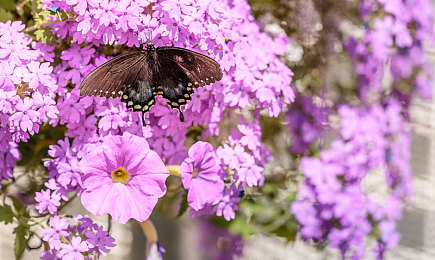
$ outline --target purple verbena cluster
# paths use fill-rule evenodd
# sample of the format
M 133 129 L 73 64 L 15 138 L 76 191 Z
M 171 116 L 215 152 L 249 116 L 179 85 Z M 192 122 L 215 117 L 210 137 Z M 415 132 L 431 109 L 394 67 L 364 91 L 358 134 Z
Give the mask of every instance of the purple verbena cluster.
M 306 157 L 301 160 L 302 171 L 306 178 L 305 183 L 298 192 L 298 200 L 292 204 L 292 210 L 301 226 L 301 234 L 304 239 L 312 239 L 317 242 L 328 241 L 329 247 L 341 249 L 343 256 L 351 256 L 358 259 L 364 256 L 366 245 L 365 237 L 376 228 L 380 229 L 381 235 L 377 240 L 378 244 L 386 249 L 395 247 L 400 236 L 395 230 L 395 222 L 401 217 L 400 202 L 412 193 L 410 165 L 409 133 L 403 120 L 401 105 L 396 100 L 391 100 L 384 106 L 380 105 L 358 108 L 343 106 L 338 111 L 341 118 L 340 137 L 331 142 L 331 148 L 320 153 L 320 158 Z M 379 171 L 384 175 L 385 183 L 392 190 L 383 203 L 376 202 L 362 187 L 361 183 L 363 179 Z M 383 230 L 391 225 L 393 229 Z M 389 234 L 384 236 L 385 231 Z
M 385 251 L 396 246 L 400 238 L 396 230 L 396 223 L 401 217 L 401 205 L 412 193 L 412 181 L 410 165 L 410 138 L 408 110 L 410 98 L 417 93 L 426 98 L 432 97 L 431 90 L 432 69 L 424 55 L 423 45 L 433 34 L 433 7 L 431 1 L 376 1 L 366 0 L 360 4 L 361 17 L 365 32 L 362 38 L 349 38 L 344 41 L 344 45 L 355 65 L 355 71 L 358 78 L 359 106 L 340 105 L 337 109 L 337 114 L 340 118 L 339 136 L 332 141 L 329 148 L 321 151 L 319 158 L 305 157 L 301 159 L 301 168 L 305 178 L 304 184 L 298 191 L 298 200 L 292 204 L 291 209 L 301 226 L 301 234 L 304 239 L 327 243 L 330 247 L 339 249 L 343 256 L 360 259 L 364 257 L 367 244 L 366 236 L 373 236 L 376 241 L 374 252 L 378 259 L 382 259 Z M 364 181 L 375 173 L 382 174 L 389 192 L 383 202 L 379 202 L 370 196 L 364 188 Z M 386 85 L 385 76 L 389 72 L 392 78 L 390 85 Z M 304 116 L 300 122 L 308 121 L 316 112 Z
M 360 11 L 366 26 L 366 31 L 362 39 L 350 38 L 346 40 L 345 45 L 354 62 L 359 81 L 360 99 L 365 100 L 370 99 L 371 95 L 380 92 L 382 88 L 382 77 L 387 69 L 395 81 L 405 81 L 414 86 L 420 96 L 427 98 L 432 98 L 431 88 L 427 87 L 433 79 L 432 66 L 425 57 L 424 46 L 427 40 L 431 41 L 434 30 L 434 17 L 433 4 L 428 0 L 417 1 L 413 0 L 396 1 L 380 0 L 375 1 L 363 0 L 360 6 Z M 407 95 L 413 94 L 413 88 L 405 88 L 395 85 L 395 91 Z
M 11 178 L 14 161 L 20 159 L 20 155 L 17 149 L 18 142 L 25 142 L 29 139 L 31 135 L 38 133 L 40 127 L 44 122 L 55 120 L 57 117 L 58 111 L 55 100 L 56 94 L 58 90 L 55 79 L 52 74 L 53 69 L 49 62 L 53 60 L 53 55 L 45 55 L 44 51 L 54 49 L 39 43 L 35 42 L 29 37 L 25 35 L 22 31 L 25 27 L 21 22 L 17 21 L 13 22 L 9 21 L 5 23 L 0 23 L 0 138 L 1 142 L 0 151 L 0 170 L 1 168 L 0 180 Z M 40 59 L 44 59 L 43 63 Z
M 108 235 L 108 232 L 103 231 L 103 227 L 96 224 L 87 216 L 83 216 L 79 215 L 73 218 L 69 217 L 61 217 L 57 215 L 50 217 L 49 226 L 42 231 L 42 240 L 48 242 L 49 248 L 46 250 L 41 252 L 41 259 L 92 259 L 101 255 L 106 255 L 110 250 L 109 248 L 115 246 L 113 238 Z
M 58 208 L 71 198 L 72 194 L 81 196 L 85 207 L 97 215 L 109 212 L 115 219 L 124 223 L 131 217 L 142 221 L 149 217 L 155 202 L 145 214 L 138 213 L 134 207 L 120 208 L 114 204 L 104 209 L 94 207 L 95 201 L 89 199 L 89 194 L 102 194 L 105 185 L 99 187 L 97 179 L 109 182 L 120 191 L 125 188 L 124 192 L 157 200 L 166 190 L 163 184 L 137 169 L 137 165 L 110 161 L 118 156 L 117 149 L 134 149 L 129 138 L 140 145 L 149 144 L 149 149 L 142 152 L 143 161 L 164 159 L 165 164 L 180 164 L 188 170 L 182 171 L 184 187 L 189 190 L 189 203 L 192 208 L 193 214 L 215 214 L 229 220 L 235 217 L 240 191 L 246 186 L 261 186 L 264 181 L 263 172 L 265 164 L 273 157 L 261 141 L 260 114 L 277 117 L 286 105 L 293 101 L 294 95 L 291 87 L 292 71 L 276 56 L 284 54 L 287 42 L 285 34 L 271 39 L 254 20 L 247 1 L 214 1 L 174 0 L 160 1 L 124 0 L 118 1 L 96 0 L 42 0 L 43 9 L 61 11 L 69 17 L 60 21 L 61 16 L 47 16 L 48 24 L 43 26 L 50 29 L 55 37 L 63 46 L 60 52 L 54 52 L 55 47 L 36 42 L 24 34 L 24 25 L 19 22 L 0 23 L 0 108 L 2 179 L 11 178 L 15 160 L 20 157 L 16 149 L 18 143 L 37 133 L 42 123 L 65 127 L 65 138 L 50 146 L 48 153 L 52 158 L 44 163 L 49 175 L 43 189 L 35 194 L 36 208 L 39 214 L 57 214 Z M 159 96 L 146 117 L 147 127 L 142 126 L 141 115 L 130 110 L 118 99 L 80 96 L 78 85 L 91 71 L 119 53 L 123 45 L 138 47 L 150 40 L 157 46 L 177 46 L 197 51 L 215 59 L 222 67 L 224 75 L 220 82 L 195 90 L 191 101 L 182 108 L 186 122 L 180 122 L 178 112 L 172 109 Z M 66 257 L 73 257 L 94 248 L 90 239 L 71 232 L 61 242 L 50 239 L 51 252 Z M 205 139 L 220 135 L 221 122 L 232 122 L 221 145 L 214 148 L 208 143 L 197 142 L 188 152 L 185 143 L 190 126 L 207 126 L 199 137 Z M 150 188 L 138 191 L 133 183 L 149 178 Z M 103 45 L 115 45 L 107 57 L 103 53 Z M 216 188 L 204 197 L 204 192 L 212 181 Z M 96 150 L 109 157 L 100 161 Z M 55 231 L 62 233 L 67 226 Z
M 46 185 L 50 185 L 52 193 L 64 195 L 72 191 L 81 192 L 80 169 L 76 164 L 87 151 L 90 144 L 97 142 L 106 135 L 117 135 L 127 132 L 147 138 L 151 149 L 159 154 L 166 164 L 180 164 L 186 157 L 186 148 L 184 144 L 189 126 L 208 125 L 202 135 L 203 139 L 219 134 L 219 123 L 242 109 L 251 109 L 253 117 L 245 119 L 239 116 L 226 142 L 215 151 L 211 149 L 204 150 L 205 156 L 215 157 L 220 170 L 219 177 L 220 184 L 230 174 L 230 183 L 200 205 L 192 206 L 195 211 L 207 205 L 221 205 L 211 212 L 224 216 L 228 220 L 234 217 L 234 212 L 240 199 L 234 189 L 241 190 L 245 185 L 252 186 L 262 185 L 264 164 L 272 157 L 261 141 L 261 132 L 259 123 L 260 111 L 267 109 L 270 116 L 277 116 L 285 105 L 294 100 L 294 94 L 290 86 L 292 73 L 276 56 L 284 53 L 286 45 L 285 36 L 280 36 L 273 40 L 265 34 L 251 18 L 249 6 L 246 1 L 237 1 L 230 4 L 224 1 L 164 1 L 160 3 L 137 1 L 122 1 L 118 3 L 105 1 L 44 1 L 44 8 L 57 7 L 75 15 L 75 21 L 62 21 L 49 25 L 58 38 L 72 40 L 71 47 L 61 52 L 61 62 L 53 69 L 59 86 L 57 105 L 59 115 L 55 123 L 67 126 L 66 136 L 75 139 L 70 145 L 66 139 L 50 147 L 50 154 L 54 159 L 46 163 L 52 178 Z M 182 109 L 185 116 L 185 122 L 179 122 L 178 112 L 170 108 L 163 99 L 159 98 L 146 117 L 147 127 L 142 127 L 140 114 L 128 110 L 120 100 L 95 97 L 81 97 L 77 89 L 78 85 L 90 71 L 108 59 L 98 52 L 102 44 L 124 44 L 136 47 L 150 39 L 156 46 L 169 45 L 191 48 L 212 57 L 219 62 L 225 73 L 222 81 L 203 88 L 196 89 L 191 101 Z M 44 205 L 55 205 L 49 201 L 58 199 L 58 195 L 44 195 Z M 66 91 L 69 84 L 77 86 L 72 91 Z M 224 167 L 228 167 L 229 173 L 224 172 Z M 145 35 L 153 35 L 148 40 Z M 234 198 L 228 199 L 230 193 Z
M 46 259 L 61 258 L 82 259 L 104 255 L 114 246 L 112 237 L 87 217 L 65 218 L 59 216 L 59 208 L 75 196 L 80 196 L 83 206 L 95 215 L 110 214 L 115 221 L 125 223 L 131 218 L 141 221 L 148 219 L 160 197 L 166 193 L 166 181 L 170 164 L 178 167 L 183 186 L 187 191 L 187 202 L 193 217 L 215 214 L 229 221 L 235 218 L 242 189 L 264 185 L 264 166 L 274 157 L 262 141 L 261 117 L 277 117 L 285 110 L 292 138 L 291 152 L 296 155 L 307 155 L 301 159 L 301 169 L 306 178 L 291 209 L 301 227 L 300 233 L 305 240 L 327 243 L 330 247 L 339 249 L 344 257 L 363 258 L 369 236 L 373 236 L 377 242 L 374 252 L 382 259 L 384 250 L 395 247 L 400 236 L 396 231 L 396 221 L 401 217 L 400 204 L 412 193 L 409 150 L 410 138 L 406 117 L 411 95 L 432 96 L 428 82 L 432 80 L 431 67 L 426 61 L 423 49 L 424 41 L 433 34 L 433 7 L 430 0 L 361 0 L 360 11 L 364 32 L 362 37 L 348 37 L 343 44 L 353 62 L 358 81 L 358 102 L 352 106 L 344 104 L 326 108 L 304 93 L 287 111 L 287 106 L 295 100 L 295 94 L 290 86 L 293 73 L 278 57 L 284 55 L 288 45 L 287 36 L 278 33 L 272 38 L 256 23 L 247 0 L 164 0 L 41 0 L 43 9 L 61 11 L 62 15 L 47 16 L 44 24 L 36 24 L 37 29 L 50 29 L 56 40 L 53 46 L 35 41 L 24 33 L 25 25 L 19 22 L 0 23 L 0 168 L 0 181 L 12 178 L 15 161 L 20 159 L 18 145 L 39 133 L 41 126 L 63 128 L 65 137 L 49 147 L 50 159 L 44 162 L 49 175 L 43 189 L 35 194 L 35 209 L 41 216 L 50 215 L 49 226 L 41 232 L 49 247 L 41 256 Z M 134 46 L 141 48 L 147 41 L 159 46 L 175 46 L 193 50 L 211 57 L 219 63 L 223 71 L 223 79 L 211 85 L 196 89 L 189 102 L 181 108 L 186 121 L 180 123 L 178 111 L 170 108 L 160 96 L 145 117 L 146 126 L 142 125 L 141 113 L 130 111 L 118 98 L 82 97 L 78 87 L 85 77 L 98 66 Z M 374 200 L 361 185 L 374 172 L 381 173 L 390 192 L 383 203 Z M 340 127 L 336 129 L 337 137 L 314 157 L 310 150 L 317 140 L 324 137 L 328 113 L 340 116 Z M 228 249 L 240 252 L 239 236 L 230 236 Z M 383 85 L 386 72 L 392 73 L 391 86 Z
M 315 141 L 322 137 L 327 120 L 328 112 L 326 108 L 313 103 L 313 97 L 299 95 L 287 113 L 287 120 L 289 124 L 290 132 L 292 133 L 291 152 L 295 154 L 304 154 Z

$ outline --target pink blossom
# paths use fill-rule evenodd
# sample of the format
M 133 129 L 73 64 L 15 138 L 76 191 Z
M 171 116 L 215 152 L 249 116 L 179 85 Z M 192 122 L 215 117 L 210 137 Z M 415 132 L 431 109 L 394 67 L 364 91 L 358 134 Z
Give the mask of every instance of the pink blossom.
M 202 208 L 207 204 L 214 204 L 223 190 L 224 184 L 220 174 L 222 170 L 216 160 L 215 153 L 211 144 L 201 141 L 194 144 L 189 150 L 189 157 L 184 160 L 179 171 L 182 177 L 182 181 L 185 188 L 188 189 L 188 195 L 187 199 L 188 203 L 193 209 L 197 211 Z
M 123 136 L 108 136 L 102 139 L 102 143 L 97 145 L 93 150 L 82 159 L 80 167 L 84 174 L 82 178 L 82 186 L 84 190 L 81 196 L 81 200 L 84 207 L 97 216 L 101 215 L 108 212 L 116 222 L 126 223 L 131 218 L 141 221 L 145 221 L 150 215 L 158 199 L 165 194 L 166 190 L 165 181 L 169 174 L 163 163 L 159 157 L 154 151 L 150 150 L 148 144 L 145 139 L 125 132 Z
M 35 207 L 41 215 L 46 209 L 52 214 L 57 211 L 57 206 L 60 206 L 60 196 L 56 193 L 54 193 L 50 194 L 50 190 L 41 190 L 40 192 L 36 192 L 35 199 L 37 203 Z
M 84 259 L 84 254 L 83 256 L 82 252 L 86 252 L 88 249 L 88 247 L 85 241 L 82 241 L 81 237 L 77 236 L 73 236 L 71 240 L 71 244 L 61 244 L 61 249 L 58 255 L 64 259 L 79 260 Z

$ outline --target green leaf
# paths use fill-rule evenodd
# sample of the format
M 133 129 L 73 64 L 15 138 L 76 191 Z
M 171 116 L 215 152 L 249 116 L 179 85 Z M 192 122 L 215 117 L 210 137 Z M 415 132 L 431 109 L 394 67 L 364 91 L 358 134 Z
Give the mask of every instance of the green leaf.
M 24 205 L 18 198 L 12 196 L 9 198 L 11 198 L 13 205 L 16 211 L 20 213 L 25 210 L 25 206 Z
M 291 191 L 288 195 L 286 199 L 286 201 L 290 202 L 290 203 L 296 200 L 297 194 L 297 192 L 295 191 Z
M 55 12 L 48 10 L 43 10 L 37 14 L 39 15 L 46 16 L 57 17 L 57 14 Z
M 180 206 L 176 217 L 180 217 L 184 214 L 188 207 L 187 196 L 188 193 L 187 190 L 185 190 L 180 202 Z
M 5 22 L 9 20 L 12 20 L 13 18 L 13 17 L 12 13 L 9 12 L 2 8 L 0 8 L 0 22 Z
M 14 0 L 1 0 L 0 3 L 0 8 L 5 9 L 9 11 L 14 11 L 16 9 L 16 5 Z M 3 18 L 4 17 L 0 16 L 1 17 Z
M 20 259 L 27 245 L 28 239 L 27 241 L 26 236 L 28 232 L 28 226 L 24 224 L 20 224 L 14 229 L 13 233 L 16 234 L 14 245 L 14 251 L 16 259 Z
M 4 222 L 6 224 L 12 223 L 14 214 L 13 213 L 12 209 L 10 205 L 5 205 L 0 207 L 0 222 Z
M 248 238 L 251 235 L 258 233 L 258 232 L 255 226 L 247 222 L 247 220 L 242 217 L 238 216 L 236 216 L 236 218 L 229 223 L 229 231 L 240 234 L 244 239 Z
M 298 227 L 296 223 L 290 221 L 290 222 L 272 231 L 271 233 L 275 234 L 277 236 L 285 238 L 287 241 L 288 242 L 294 242 L 298 233 Z
M 42 42 L 48 44 L 54 43 L 55 39 L 54 35 L 52 33 L 50 28 L 42 28 L 35 31 L 35 35 L 37 40 Z

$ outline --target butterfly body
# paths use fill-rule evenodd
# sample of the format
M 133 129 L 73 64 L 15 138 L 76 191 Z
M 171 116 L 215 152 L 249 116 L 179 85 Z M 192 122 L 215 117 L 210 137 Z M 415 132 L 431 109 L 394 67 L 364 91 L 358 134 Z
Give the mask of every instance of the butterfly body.
M 118 56 L 100 66 L 88 75 L 79 86 L 81 96 L 100 96 L 110 98 L 115 98 L 120 97 L 122 102 L 126 103 L 127 107 L 135 111 L 141 111 L 144 125 L 144 115 L 155 103 L 155 98 L 161 95 L 172 108 L 180 111 L 180 120 L 184 122 L 184 117 L 181 111 L 181 106 L 190 100 L 195 88 L 204 86 L 220 80 L 222 77 L 222 72 L 218 63 L 212 59 L 202 54 L 181 48 L 173 47 L 159 47 L 155 48 L 150 42 L 145 50 L 135 50 Z

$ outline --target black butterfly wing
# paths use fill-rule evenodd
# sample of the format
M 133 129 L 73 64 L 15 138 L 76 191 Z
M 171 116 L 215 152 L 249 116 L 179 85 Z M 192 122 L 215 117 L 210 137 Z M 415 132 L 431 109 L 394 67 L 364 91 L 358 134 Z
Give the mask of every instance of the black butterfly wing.
M 191 99 L 191 95 L 194 88 L 201 87 L 218 81 L 222 79 L 222 72 L 219 63 L 212 59 L 202 54 L 182 48 L 172 47 L 160 47 L 156 48 L 159 66 L 160 82 L 159 87 L 163 93 L 163 96 L 171 107 L 179 109 L 179 107 Z
M 162 95 L 167 101 L 170 106 L 180 111 L 180 119 L 182 122 L 184 118 L 179 107 L 191 99 L 194 88 L 204 86 L 220 80 L 222 77 L 222 72 L 218 63 L 212 59 L 204 55 L 186 49 L 174 47 L 158 47 L 156 50 L 151 43 L 145 51 L 132 51 L 121 55 L 107 62 L 100 66 L 92 72 L 84 79 L 79 88 L 81 96 L 99 96 L 112 98 L 117 97 L 121 97 L 122 102 L 126 103 L 128 108 L 133 110 L 142 112 L 142 119 L 144 124 L 144 115 L 155 103 L 155 96 Z
M 121 55 L 120 55 L 108 61 L 97 68 L 88 75 L 86 77 L 79 86 L 81 96 L 100 96 L 110 98 L 120 97 L 126 88 L 133 85 L 137 79 L 142 69 L 142 62 L 145 58 L 145 54 L 139 51 L 132 51 Z

